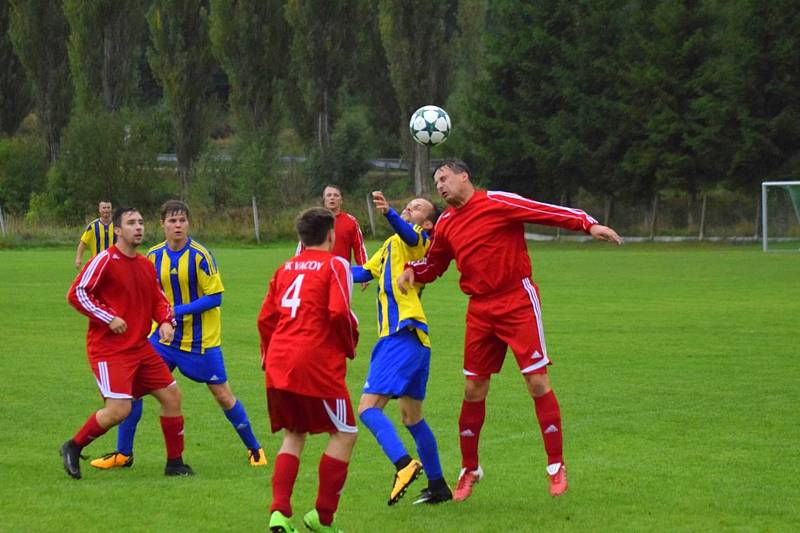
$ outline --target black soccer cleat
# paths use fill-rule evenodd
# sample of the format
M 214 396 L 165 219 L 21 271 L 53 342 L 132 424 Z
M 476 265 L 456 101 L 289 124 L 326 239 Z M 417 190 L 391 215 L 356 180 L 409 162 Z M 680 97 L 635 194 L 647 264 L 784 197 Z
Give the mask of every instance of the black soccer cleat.
M 166 476 L 193 476 L 194 472 L 190 466 L 184 463 L 180 463 L 170 464 L 169 461 L 165 467 L 165 472 L 164 472 Z
M 80 463 L 79 462 L 81 458 L 80 452 L 80 448 L 70 439 L 63 444 L 60 449 L 60 454 L 62 458 L 64 469 L 71 478 L 76 479 L 81 479 Z
M 437 504 L 449 501 L 453 499 L 453 495 L 447 484 L 442 487 L 434 489 L 429 487 L 423 490 L 413 503 L 414 505 L 419 504 Z

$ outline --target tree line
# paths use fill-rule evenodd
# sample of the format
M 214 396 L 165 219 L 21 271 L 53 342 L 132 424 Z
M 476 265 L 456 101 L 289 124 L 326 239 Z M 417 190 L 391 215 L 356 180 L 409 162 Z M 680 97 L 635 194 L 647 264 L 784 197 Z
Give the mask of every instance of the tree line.
M 795 179 L 800 162 L 800 0 L 443 0 L 437 3 L 372 0 L 0 0 L 0 205 L 14 213 L 48 213 L 65 220 L 81 219 L 100 196 L 152 206 L 170 193 L 199 198 L 213 208 L 246 204 L 253 195 L 268 205 L 278 205 L 282 197 L 307 194 L 329 180 L 354 189 L 374 156 L 405 157 L 410 163 L 409 179 L 418 193 L 429 192 L 429 157 L 463 156 L 483 184 L 559 202 L 583 190 L 605 197 L 607 221 L 617 200 L 648 202 L 665 190 L 680 191 L 692 198 L 716 188 L 754 192 L 763 179 Z M 447 109 L 455 127 L 449 142 L 430 151 L 414 145 L 407 132 L 408 117 L 419 106 L 432 103 Z M 302 155 L 308 158 L 298 173 L 279 168 L 277 155 Z M 176 152 L 178 169 L 158 167 L 155 153 Z M 216 156 L 222 148 L 233 156 L 224 162 Z

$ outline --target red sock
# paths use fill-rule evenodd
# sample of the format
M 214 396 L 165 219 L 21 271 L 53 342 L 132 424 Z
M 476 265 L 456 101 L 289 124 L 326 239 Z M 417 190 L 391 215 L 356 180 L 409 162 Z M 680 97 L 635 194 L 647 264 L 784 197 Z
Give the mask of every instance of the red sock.
M 279 511 L 288 517 L 292 516 L 291 497 L 293 491 L 293 487 L 299 470 L 299 457 L 288 453 L 280 453 L 276 457 L 272 479 L 272 503 L 270 509 L 270 514 L 274 511 Z
M 333 518 L 338 506 L 340 494 L 344 486 L 348 470 L 348 463 L 334 458 L 326 454 L 323 454 L 319 464 L 319 481 L 318 494 L 315 506 L 319 514 L 320 522 L 324 525 L 329 525 L 333 522 Z
M 485 400 L 474 402 L 469 402 L 465 400 L 462 403 L 461 413 L 459 419 L 459 423 L 460 445 L 462 457 L 462 467 L 468 470 L 473 470 L 477 469 L 479 465 L 478 452 L 478 446 L 481 429 L 485 419 Z
M 181 458 L 184 447 L 184 420 L 183 416 L 169 417 L 160 416 L 160 420 L 161 426 L 165 441 L 168 460 Z
M 548 459 L 548 465 L 556 463 L 563 463 L 562 425 L 559 405 L 554 392 L 551 390 L 544 395 L 534 399 L 535 409 L 542 435 L 545 449 Z
M 78 446 L 82 448 L 88 445 L 95 439 L 106 433 L 107 429 L 101 427 L 99 423 L 97 422 L 96 413 L 92 413 L 88 418 L 82 427 L 78 431 L 73 438 L 73 440 Z

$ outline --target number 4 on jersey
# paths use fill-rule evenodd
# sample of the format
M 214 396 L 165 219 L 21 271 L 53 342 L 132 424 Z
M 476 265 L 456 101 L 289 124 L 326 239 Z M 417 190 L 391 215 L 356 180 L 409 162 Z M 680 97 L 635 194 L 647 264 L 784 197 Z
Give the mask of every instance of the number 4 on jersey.
M 282 297 L 281 302 L 281 307 L 291 308 L 291 318 L 296 318 L 297 310 L 301 303 L 300 295 L 300 291 L 304 278 L 304 274 L 300 274 L 295 278 Z

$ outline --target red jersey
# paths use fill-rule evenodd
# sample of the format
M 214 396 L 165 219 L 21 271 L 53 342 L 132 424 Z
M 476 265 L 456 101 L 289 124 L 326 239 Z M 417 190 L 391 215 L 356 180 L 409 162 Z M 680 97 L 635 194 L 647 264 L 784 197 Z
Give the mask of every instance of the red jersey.
M 335 217 L 334 229 L 335 235 L 335 240 L 332 252 L 335 255 L 343 258 L 350 263 L 353 259 L 357 265 L 363 265 L 367 260 L 367 254 L 362 233 L 358 222 L 356 218 L 348 213 L 341 211 Z M 296 255 L 298 255 L 305 249 L 301 241 L 296 248 Z
M 153 320 L 159 324 L 173 321 L 174 317 L 172 309 L 158 284 L 153 264 L 143 255 L 137 254 L 133 257 L 125 256 L 115 245 L 96 256 L 86 264 L 71 286 L 67 296 L 70 304 L 90 319 L 87 334 L 87 351 L 90 357 L 105 357 L 111 355 L 136 355 L 150 348 L 148 338 Z M 128 329 L 122 334 L 113 333 L 107 325 L 117 316 L 125 320 Z
M 352 280 L 349 263 L 329 252 L 307 249 L 282 265 L 273 276 L 258 319 L 258 326 L 261 338 L 262 361 L 265 365 L 267 386 L 309 396 L 327 398 L 348 396 L 345 380 L 346 368 L 346 357 L 353 359 L 358 338 L 358 322 L 350 307 Z
M 417 283 L 428 283 L 444 273 L 453 258 L 461 275 L 459 288 L 469 296 L 498 294 L 520 287 L 520 280 L 531 277 L 531 265 L 524 236 L 524 223 L 532 223 L 559 227 L 570 230 L 587 232 L 597 221 L 581 210 L 537 202 L 508 192 L 476 190 L 470 199 L 458 208 L 450 207 L 443 212 L 436 225 L 432 242 L 425 258 L 407 265 L 413 268 Z

